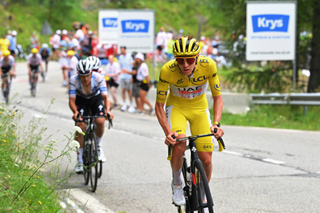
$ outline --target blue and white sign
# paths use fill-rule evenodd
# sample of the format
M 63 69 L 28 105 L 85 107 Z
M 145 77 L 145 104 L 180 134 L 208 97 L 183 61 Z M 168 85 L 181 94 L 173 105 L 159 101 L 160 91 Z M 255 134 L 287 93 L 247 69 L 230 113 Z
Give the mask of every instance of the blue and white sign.
M 263 60 L 294 60 L 295 56 L 295 42 L 296 20 L 296 2 L 281 2 L 269 1 L 271 2 L 263 1 L 247 1 L 247 34 L 246 57 L 248 61 Z
M 102 18 L 102 24 L 103 28 L 117 28 L 118 26 L 118 18 L 114 18 L 110 17 L 111 18 Z
M 123 46 L 123 45 L 127 47 L 127 52 L 136 52 L 149 53 L 154 51 L 154 41 L 155 31 L 154 27 L 155 23 L 155 19 L 154 10 L 99 10 L 99 38 L 101 43 L 108 44 L 118 44 L 118 47 Z
M 121 22 L 122 32 L 125 33 L 148 33 L 149 31 L 149 20 L 124 20 L 122 21 Z

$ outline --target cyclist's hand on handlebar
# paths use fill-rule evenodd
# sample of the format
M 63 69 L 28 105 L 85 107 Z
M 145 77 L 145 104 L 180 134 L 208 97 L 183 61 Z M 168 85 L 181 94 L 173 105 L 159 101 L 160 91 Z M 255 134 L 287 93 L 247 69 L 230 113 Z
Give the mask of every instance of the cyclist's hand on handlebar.
M 224 133 L 223 129 L 222 129 L 216 125 L 212 125 L 210 128 L 212 135 L 213 133 L 216 139 L 217 139 L 223 136 L 224 134 Z M 214 129 L 218 129 L 217 130 L 215 133 Z
M 166 136 L 165 144 L 168 145 L 172 144 L 173 146 L 176 142 L 176 138 L 178 137 L 178 134 L 175 132 L 172 132 Z M 175 138 L 172 137 L 173 135 L 174 137 Z
M 72 116 L 72 118 L 75 122 L 79 113 L 77 112 L 73 114 L 75 115 Z M 82 121 L 82 119 L 80 115 L 79 116 L 79 121 Z
M 112 121 L 114 117 L 114 115 L 110 112 L 108 112 L 110 113 L 106 113 L 106 119 L 109 120 L 108 118 L 108 114 L 109 114 L 109 115 Z

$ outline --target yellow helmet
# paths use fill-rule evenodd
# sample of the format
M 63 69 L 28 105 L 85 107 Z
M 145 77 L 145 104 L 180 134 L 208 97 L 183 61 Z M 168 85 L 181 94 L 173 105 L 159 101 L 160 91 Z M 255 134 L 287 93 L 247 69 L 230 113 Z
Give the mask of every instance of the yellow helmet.
M 188 40 L 188 36 L 187 36 L 177 39 L 173 45 L 173 54 L 177 57 L 188 57 L 198 55 L 203 45 L 203 43 L 201 43 L 197 42 L 195 38 L 190 38 L 192 39 Z
M 4 50 L 3 53 L 4 58 L 5 57 L 10 55 L 10 51 L 8 50 Z
M 38 49 L 36 48 L 32 48 L 31 51 L 31 53 L 35 54 L 38 53 Z
M 70 50 L 67 52 L 67 56 L 72 56 L 76 53 L 72 50 Z

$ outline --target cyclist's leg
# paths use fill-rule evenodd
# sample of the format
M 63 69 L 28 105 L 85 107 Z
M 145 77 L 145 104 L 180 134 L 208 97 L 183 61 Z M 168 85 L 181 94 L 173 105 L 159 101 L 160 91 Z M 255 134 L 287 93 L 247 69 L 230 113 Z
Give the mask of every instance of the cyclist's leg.
M 208 182 L 210 181 L 212 172 L 212 158 L 213 144 L 214 138 L 212 137 L 204 137 L 202 138 L 198 138 L 196 141 L 196 146 L 198 154 L 199 157 L 203 165 L 207 178 Z M 198 110 L 190 120 L 190 127 L 192 135 L 206 134 L 210 134 L 211 133 L 210 129 L 211 123 L 210 117 L 210 113 L 208 109 L 204 109 L 202 110 Z
M 181 109 L 176 106 L 167 106 L 166 109 L 167 120 L 170 127 L 173 132 L 177 132 L 179 138 L 185 137 L 186 135 L 187 120 L 185 116 L 181 113 Z M 177 143 L 173 146 L 171 162 L 171 166 L 173 171 L 174 184 L 181 184 L 181 179 L 179 180 L 180 176 L 178 179 L 177 175 L 181 176 L 180 175 L 183 162 L 183 154 L 185 150 L 186 146 L 186 141 L 182 141 Z
M 77 109 L 81 116 L 88 116 L 88 109 L 86 104 L 86 100 L 80 97 L 81 96 L 76 96 L 76 103 Z M 76 139 L 79 142 L 80 146 L 80 147 L 77 154 L 78 154 L 78 162 L 84 163 L 83 162 L 82 157 L 84 142 L 84 136 L 81 134 L 77 134 Z M 78 121 L 78 126 L 83 130 L 81 131 L 85 132 L 85 123 L 83 119 L 82 121 Z
M 92 114 L 94 115 L 105 116 L 105 108 L 102 96 L 100 95 L 93 97 L 90 101 L 90 102 L 92 105 L 90 106 Z M 102 118 L 96 118 L 94 121 L 96 125 L 95 133 L 96 135 L 97 143 L 98 147 L 101 147 L 101 140 L 104 133 L 104 129 L 105 117 L 100 117 Z

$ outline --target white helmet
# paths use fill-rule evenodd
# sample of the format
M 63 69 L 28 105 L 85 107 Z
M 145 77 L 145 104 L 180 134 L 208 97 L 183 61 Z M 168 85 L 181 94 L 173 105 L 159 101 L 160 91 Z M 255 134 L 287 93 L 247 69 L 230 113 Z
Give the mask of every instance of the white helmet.
M 86 76 L 92 73 L 92 71 L 93 67 L 91 62 L 85 59 L 83 59 L 78 62 L 77 67 L 78 75 L 82 76 Z
M 100 59 L 95 56 L 90 56 L 86 59 L 91 62 L 93 67 L 91 68 L 94 70 L 98 70 L 100 68 L 101 64 L 101 63 Z
M 60 35 L 61 34 L 61 30 L 57 29 L 59 30 L 56 30 L 56 34 Z
M 44 43 L 42 44 L 42 48 L 48 48 L 48 44 Z
M 63 31 L 62 29 L 62 34 L 65 35 L 69 34 L 68 33 L 68 32 L 65 28 Z

